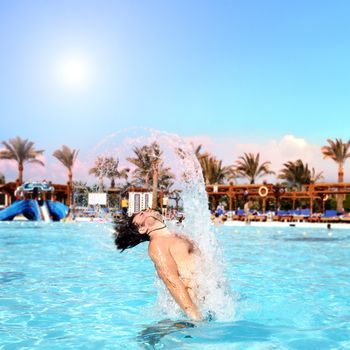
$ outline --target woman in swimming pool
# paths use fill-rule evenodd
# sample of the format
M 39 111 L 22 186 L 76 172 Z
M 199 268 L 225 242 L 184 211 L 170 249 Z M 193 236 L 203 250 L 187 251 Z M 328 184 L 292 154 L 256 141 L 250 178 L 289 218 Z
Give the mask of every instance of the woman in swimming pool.
M 128 248 L 131 248 L 144 241 L 149 241 L 148 253 L 154 264 L 159 276 L 165 284 L 172 296 L 185 313 L 193 320 L 201 320 L 202 316 L 196 304 L 198 303 L 197 292 L 198 287 L 194 279 L 196 264 L 200 255 L 199 249 L 190 240 L 183 236 L 171 233 L 165 225 L 161 214 L 154 210 L 148 209 L 138 212 L 130 217 L 124 216 L 116 220 L 115 226 L 116 232 L 115 239 L 115 243 L 118 249 L 122 251 Z

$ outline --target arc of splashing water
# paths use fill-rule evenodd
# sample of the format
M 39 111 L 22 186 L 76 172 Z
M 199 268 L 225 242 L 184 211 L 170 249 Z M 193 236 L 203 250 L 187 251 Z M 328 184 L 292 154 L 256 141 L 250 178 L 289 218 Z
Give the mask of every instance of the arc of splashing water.
M 196 242 L 206 259 L 206 265 L 202 266 L 203 270 L 203 278 L 201 283 L 205 284 L 209 293 L 215 293 L 206 299 L 211 302 L 211 307 L 223 319 L 232 319 L 233 315 L 233 301 L 227 288 L 227 282 L 223 275 L 222 260 L 222 254 L 218 248 L 218 244 L 213 232 L 210 227 L 210 215 L 208 207 L 208 197 L 206 191 L 201 167 L 197 158 L 191 145 L 178 135 L 152 129 L 141 128 L 143 132 L 147 131 L 151 135 L 132 138 L 128 138 L 124 144 L 124 149 L 129 148 L 136 144 L 158 142 L 161 147 L 167 145 L 176 159 L 176 163 L 180 171 L 180 176 L 178 182 L 181 188 L 181 194 L 184 210 L 185 219 L 183 223 L 185 232 L 188 237 Z M 111 139 L 122 133 L 113 133 L 107 138 Z M 216 290 L 212 291 L 213 286 Z M 232 312 L 228 309 L 232 308 Z

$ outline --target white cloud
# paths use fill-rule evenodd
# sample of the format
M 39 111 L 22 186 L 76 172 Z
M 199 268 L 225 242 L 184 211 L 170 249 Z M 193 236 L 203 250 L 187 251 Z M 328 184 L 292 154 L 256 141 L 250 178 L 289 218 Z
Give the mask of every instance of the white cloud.
M 206 136 L 196 136 L 188 138 L 196 145 L 201 144 L 203 151 L 207 151 L 214 155 L 218 158 L 223 160 L 224 165 L 234 164 L 237 159 L 245 153 L 260 153 L 260 157 L 261 161 L 271 161 L 271 170 L 278 173 L 285 162 L 299 159 L 308 164 L 310 168 L 314 167 L 317 173 L 323 171 L 324 181 L 337 182 L 337 164 L 333 161 L 324 159 L 321 150 L 322 145 L 317 145 L 309 143 L 305 139 L 292 135 L 288 134 L 279 139 L 272 139 L 265 142 L 249 142 L 248 137 L 246 142 L 242 141 L 241 136 L 238 140 L 234 137 L 230 138 L 210 138 Z M 345 165 L 345 181 L 349 181 L 350 177 L 350 166 L 348 166 L 349 171 L 347 174 L 347 162 Z M 272 181 L 276 181 L 275 176 L 268 179 Z
M 15 181 L 18 175 L 18 167 L 16 162 L 9 160 L 0 160 L 0 172 L 5 175 L 5 179 L 8 183 L 10 181 Z

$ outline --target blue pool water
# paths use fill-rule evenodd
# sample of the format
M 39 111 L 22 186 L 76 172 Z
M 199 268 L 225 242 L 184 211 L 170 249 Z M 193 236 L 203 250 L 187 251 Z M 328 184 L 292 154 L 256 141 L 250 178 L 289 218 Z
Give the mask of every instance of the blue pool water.
M 350 230 L 344 229 L 335 230 L 259 227 L 221 227 L 216 233 L 223 252 L 228 279 L 235 298 L 235 319 L 224 322 L 216 320 L 193 325 L 184 318 L 179 320 L 169 319 L 156 305 L 155 271 L 147 256 L 147 243 L 121 254 L 114 249 L 109 225 L 95 223 L 73 224 L 66 223 L 42 224 L 12 222 L 0 224 L 0 349 L 224 349 L 350 349 Z

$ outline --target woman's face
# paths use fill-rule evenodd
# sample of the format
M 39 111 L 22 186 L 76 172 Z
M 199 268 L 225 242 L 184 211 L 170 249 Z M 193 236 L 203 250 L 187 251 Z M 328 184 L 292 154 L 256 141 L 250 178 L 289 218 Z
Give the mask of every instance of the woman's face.
M 157 211 L 150 209 L 146 209 L 137 213 L 134 217 L 133 222 L 137 227 L 138 228 L 146 227 L 153 224 L 155 220 L 156 221 L 163 221 L 162 215 Z

